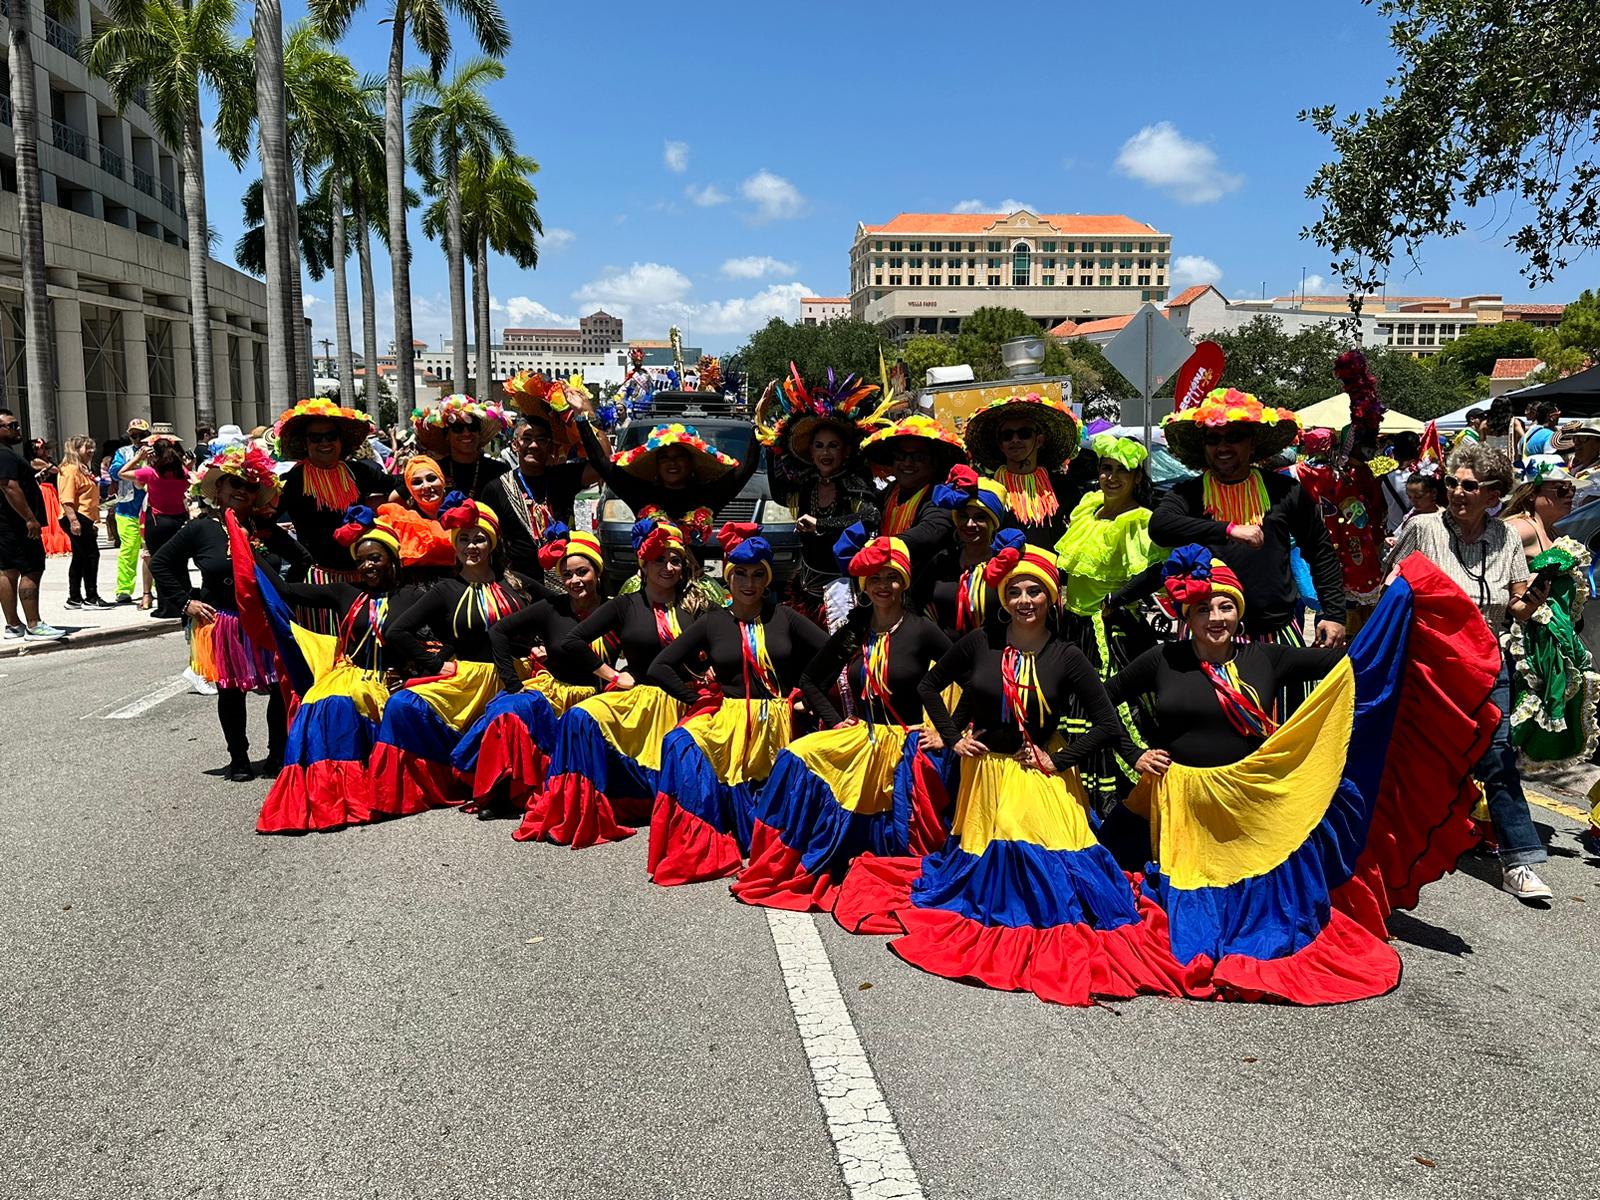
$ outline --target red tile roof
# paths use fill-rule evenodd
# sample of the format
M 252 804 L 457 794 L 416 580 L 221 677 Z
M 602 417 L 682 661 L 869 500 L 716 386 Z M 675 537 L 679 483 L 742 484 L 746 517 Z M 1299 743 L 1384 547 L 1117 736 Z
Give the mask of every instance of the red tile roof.
M 1078 330 L 1079 326 L 1075 321 L 1068 319 L 1051 328 L 1048 335 L 1060 338 L 1070 336 Z
M 1544 365 L 1542 360 L 1535 358 L 1502 358 L 1495 361 L 1490 378 L 1497 380 L 1523 380 Z
M 1562 304 L 1505 304 L 1503 310 L 1504 314 L 1547 315 L 1560 315 L 1564 313 L 1566 305 Z
M 983 232 L 1012 214 L 1002 213 L 900 213 L 887 223 L 879 225 L 863 224 L 866 233 L 942 234 L 974 234 Z M 1118 235 L 1123 234 L 1146 236 L 1160 232 L 1150 225 L 1118 214 L 1097 215 L 1083 214 L 1034 214 L 1062 234 Z
M 1094 334 L 1120 331 L 1131 322 L 1136 314 L 1128 314 L 1080 323 L 1069 333 L 1057 336 L 1083 337 Z
M 846 304 L 850 303 L 849 297 L 823 297 L 812 296 L 808 297 L 802 297 L 801 304 Z
M 1169 301 L 1166 307 L 1170 309 L 1176 307 L 1184 307 L 1191 304 L 1208 291 L 1215 290 L 1212 284 L 1191 286 Z

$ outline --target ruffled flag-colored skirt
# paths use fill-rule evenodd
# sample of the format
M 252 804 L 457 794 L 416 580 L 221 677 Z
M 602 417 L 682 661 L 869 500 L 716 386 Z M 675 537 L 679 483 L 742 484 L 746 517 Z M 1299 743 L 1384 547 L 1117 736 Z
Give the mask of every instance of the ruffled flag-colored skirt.
M 663 741 L 682 719 L 683 705 L 658 687 L 639 686 L 622 691 L 606 692 L 579 703 L 562 717 L 544 791 L 533 800 L 518 832 L 525 839 L 544 840 L 581 848 L 633 836 L 634 826 L 646 822 L 656 793 Z
M 724 699 L 716 709 L 691 716 L 665 737 L 651 819 L 647 869 L 654 883 L 670 886 L 726 877 L 739 871 L 751 837 L 752 808 L 780 753 L 789 743 L 792 729 L 790 706 L 783 700 Z
M 370 760 L 370 807 L 374 818 L 410 815 L 438 807 L 463 805 L 469 797 L 468 785 L 455 774 L 452 758 L 465 730 L 471 727 L 502 689 L 493 663 L 455 659 L 440 676 L 413 680 L 390 696 L 384 709 Z
M 1499 663 L 1495 642 L 1474 605 L 1435 566 L 1413 555 L 1353 644 L 1350 657 L 1324 679 L 1291 719 L 1242 762 L 1219 768 L 1172 767 L 1161 780 L 1144 782 L 1129 800 L 1149 807 L 1156 860 L 1142 877 L 1118 872 L 1089 830 L 1086 810 L 1066 782 L 993 755 L 964 761 L 954 836 L 945 850 L 924 860 L 862 858 L 852 870 L 834 912 L 844 927 L 868 932 L 889 922 L 904 934 L 890 945 L 897 955 L 931 972 L 1073 1004 L 1144 993 L 1312 1004 L 1342 1002 L 1380 995 L 1397 985 L 1401 967 L 1383 925 L 1392 909 L 1413 905 L 1421 887 L 1448 871 L 1473 840 L 1471 771 L 1492 738 L 1499 716 L 1489 700 Z
M 345 661 L 318 675 L 317 682 L 302 700 L 290 726 L 284 762 L 263 804 L 256 827 L 259 834 L 333 831 L 371 821 L 369 764 L 389 693 L 381 676 Z
M 754 806 L 748 865 L 731 888 L 734 897 L 746 903 L 798 911 L 830 911 L 851 863 L 862 854 L 921 857 L 945 845 L 953 758 L 947 751 L 926 751 L 921 730 L 864 722 L 803 736 L 778 755 L 772 773 Z
M 471 806 L 483 811 L 501 805 L 513 811 L 530 811 L 545 785 L 550 755 L 555 748 L 560 720 L 569 709 L 596 694 L 594 687 L 562 683 L 542 669 L 529 679 L 521 692 L 498 694 L 459 742 L 452 759 L 456 774 L 470 782 Z M 527 835 L 520 829 L 512 836 L 523 841 Z

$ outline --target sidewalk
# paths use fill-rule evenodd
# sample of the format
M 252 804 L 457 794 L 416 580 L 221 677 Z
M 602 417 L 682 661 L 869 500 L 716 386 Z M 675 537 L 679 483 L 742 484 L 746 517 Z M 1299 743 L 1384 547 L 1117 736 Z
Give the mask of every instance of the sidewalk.
M 46 623 L 68 631 L 68 637 L 58 642 L 0 642 L 0 658 L 54 652 L 78 646 L 95 645 L 180 632 L 182 621 L 155 619 L 135 604 L 103 610 L 65 608 L 68 595 L 68 556 L 48 557 L 40 589 L 40 616 Z M 108 543 L 102 531 L 100 542 L 101 554 L 98 574 L 100 595 L 110 602 L 115 596 L 117 550 Z M 139 597 L 136 584 L 135 601 Z

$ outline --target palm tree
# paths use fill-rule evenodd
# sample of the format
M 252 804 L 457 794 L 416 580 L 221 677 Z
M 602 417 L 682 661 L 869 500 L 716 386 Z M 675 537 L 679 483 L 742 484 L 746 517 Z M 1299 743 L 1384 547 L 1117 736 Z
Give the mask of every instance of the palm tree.
M 531 178 L 539 169 L 538 163 L 525 155 L 497 154 L 482 168 L 478 158 L 469 156 L 461 164 L 463 228 L 473 266 L 478 395 L 482 400 L 493 396 L 490 323 L 489 251 L 507 256 L 524 269 L 536 269 L 539 249 L 534 234 L 543 235 L 542 223 L 537 210 L 538 197 Z M 423 229 L 429 236 L 438 237 L 448 214 L 445 198 L 441 194 L 424 214 Z
M 448 13 L 462 16 L 481 51 L 502 58 L 509 50 L 512 37 L 497 0 L 383 0 L 392 26 L 385 95 L 385 154 L 395 315 L 398 402 L 402 414 L 415 406 L 413 330 L 409 271 L 410 253 L 405 224 L 406 208 L 404 201 L 406 159 L 403 102 L 404 59 L 408 28 L 418 49 L 428 57 L 431 77 L 438 80 L 452 52 Z M 311 0 L 308 11 L 329 38 L 339 39 L 367 0 Z
M 11 0 L 8 42 L 23 282 L 24 334 L 28 396 L 27 408 L 30 433 L 59 445 L 57 425 L 42 203 L 38 159 L 36 79 L 32 45 L 32 0 Z
M 297 224 L 299 235 L 298 255 L 305 271 L 315 282 L 323 279 L 334 261 L 332 248 L 330 198 L 327 189 L 318 188 L 298 204 Z M 260 179 L 248 185 L 241 201 L 245 231 L 236 242 L 234 250 L 235 260 L 242 269 L 258 276 L 266 273 L 267 247 L 264 223 L 264 187 Z
M 266 274 L 268 297 L 268 364 L 269 408 L 293 405 L 299 388 L 299 340 L 303 326 L 296 322 L 293 307 L 293 282 L 297 273 L 293 250 L 291 177 L 287 133 L 281 0 L 256 0 L 252 42 L 256 73 L 254 120 L 258 123 L 264 199 L 264 227 L 267 251 Z
M 485 84 L 505 78 L 503 63 L 479 56 L 462 65 L 447 82 L 438 83 L 424 71 L 409 71 L 405 77 L 406 90 L 417 102 L 412 111 L 409 133 L 412 165 L 425 180 L 440 179 L 446 201 L 445 243 L 447 256 L 453 340 L 453 380 L 457 391 L 464 389 L 467 376 L 467 321 L 462 234 L 460 163 L 465 155 L 486 159 L 496 152 L 511 153 L 513 145 L 512 133 L 482 94 Z M 479 376 L 480 388 L 488 382 Z

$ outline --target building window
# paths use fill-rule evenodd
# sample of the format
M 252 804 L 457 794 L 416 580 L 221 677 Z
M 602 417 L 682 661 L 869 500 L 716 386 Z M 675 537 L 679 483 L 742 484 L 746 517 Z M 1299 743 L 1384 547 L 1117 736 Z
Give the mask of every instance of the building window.
M 909 249 L 914 252 L 920 252 L 922 249 L 922 242 L 914 242 L 909 244 Z
M 1049 270 L 1054 270 L 1056 266 L 1056 260 L 1052 257 L 1047 257 L 1042 260 L 1041 265 L 1042 269 Z
M 1408 324 L 1398 327 L 1396 342 L 1398 346 L 1411 346 L 1415 344 L 1415 327 Z
M 1031 276 L 1031 254 L 1029 246 L 1025 243 L 1019 242 L 1014 245 L 1012 253 L 1012 281 L 1014 286 L 1028 286 Z
M 973 274 L 968 274 L 966 278 L 966 286 L 972 287 L 976 285 L 976 276 Z
M 1165 287 L 1165 279 L 1164 275 L 1158 274 L 1155 281 L 1157 287 Z
M 83 354 L 89 433 L 105 440 L 115 435 L 118 429 L 117 402 L 127 391 L 122 342 L 120 312 L 112 312 L 96 318 L 85 312 L 82 321 Z
M 1000 286 L 1000 275 L 996 274 L 989 274 L 987 277 L 988 286 L 995 287 Z
M 928 285 L 931 287 L 936 287 L 941 285 L 942 281 L 942 276 L 938 275 L 930 275 L 928 278 Z
M 875 274 L 873 280 L 875 286 L 882 286 L 883 282 L 883 278 L 882 274 Z
M 1131 270 L 1133 266 L 1133 261 L 1130 259 L 1122 259 L 1117 263 L 1120 270 Z
M 1057 243 L 1053 241 L 1046 241 L 1042 243 L 1041 250 L 1047 254 L 1052 254 L 1056 252 L 1057 248 Z
M 1454 324 L 1441 324 L 1439 327 L 1439 339 L 1441 343 L 1454 340 L 1457 335 L 1457 326 Z
M 150 413 L 152 420 L 174 421 L 176 402 L 176 382 L 173 349 L 172 322 L 153 319 L 147 322 L 146 350 L 151 404 Z
M 875 241 L 873 246 L 874 250 L 881 252 L 884 248 L 884 243 L 880 239 L 879 241 Z
M 909 286 L 921 286 L 922 282 L 922 276 L 919 274 L 911 274 L 908 279 Z
M 1417 341 L 1419 345 L 1436 345 L 1436 326 L 1431 323 L 1417 325 Z
M 1132 285 L 1132 276 L 1124 274 L 1118 276 L 1118 286 L 1123 287 L 1128 287 Z
M 928 247 L 931 252 L 938 253 L 943 251 L 943 243 L 940 241 L 933 241 L 928 244 Z
M 1002 243 L 998 241 L 989 241 L 987 244 L 987 250 L 991 253 L 996 253 L 1002 251 Z
M 1114 248 L 1114 243 L 1108 242 L 1102 242 L 1100 245 L 1100 252 L 1103 254 L 1109 254 L 1113 252 Z
M 1099 278 L 1099 286 L 1104 287 L 1108 287 L 1112 286 L 1112 276 L 1108 275 L 1101 275 Z
M 1141 254 L 1150 252 L 1150 242 L 1141 242 L 1139 245 L 1139 251 Z
M 243 370 L 240 337 L 229 335 L 227 341 L 227 361 L 231 395 L 236 406 L 243 401 Z M 343 389 L 353 394 L 353 381 L 340 380 Z
M 1053 275 L 1047 274 L 1042 276 L 1041 282 L 1043 287 L 1053 287 L 1055 284 L 1055 276 Z
M 1079 280 L 1080 286 L 1087 287 L 1093 286 L 1093 277 L 1089 275 L 1082 275 Z
M 1138 284 L 1143 287 L 1149 285 L 1150 281 L 1150 276 L 1146 274 L 1142 274 L 1138 276 Z
M 900 286 L 902 281 L 902 276 L 895 274 L 891 274 L 889 277 L 889 286 Z
M 911 268 L 921 268 L 923 265 L 923 259 L 919 256 L 911 257 L 908 264 Z

